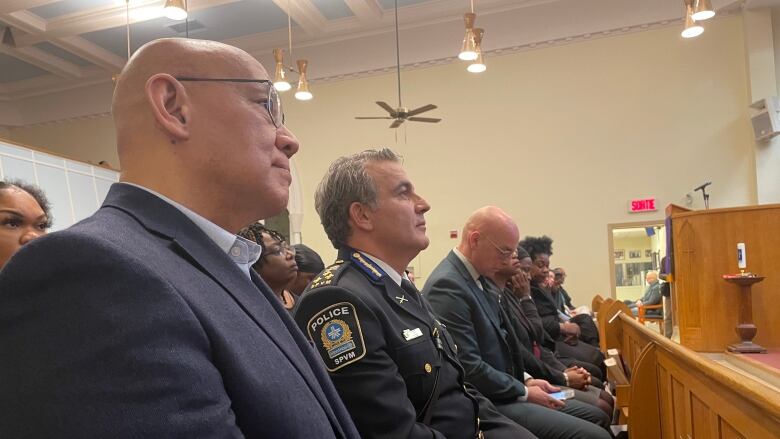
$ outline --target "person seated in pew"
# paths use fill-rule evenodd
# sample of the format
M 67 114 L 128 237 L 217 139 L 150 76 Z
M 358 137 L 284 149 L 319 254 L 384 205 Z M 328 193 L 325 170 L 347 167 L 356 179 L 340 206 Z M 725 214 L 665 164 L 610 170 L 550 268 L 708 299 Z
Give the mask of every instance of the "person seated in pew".
M 491 400 L 502 413 L 524 426 L 540 437 L 571 438 L 607 438 L 611 417 L 597 407 L 577 400 L 557 401 L 549 395 L 560 388 L 528 373 L 525 362 L 530 353 L 518 345 L 512 326 L 500 303 L 500 290 L 491 280 L 497 272 L 512 265 L 519 239 L 517 224 L 502 210 L 493 206 L 486 206 L 473 213 L 463 227 L 461 242 L 435 268 L 425 283 L 423 291 L 437 315 L 451 333 L 458 347 L 457 353 L 466 370 L 466 379 Z
M 324 263 L 319 254 L 309 247 L 303 244 L 296 244 L 292 246 L 295 251 L 295 259 L 298 269 L 296 277 L 289 287 L 289 291 L 297 297 L 301 295 L 317 274 L 325 269 Z
M 569 321 L 578 325 L 580 330 L 578 339 L 599 348 L 599 336 L 598 329 L 593 320 L 590 310 L 586 307 L 579 309 L 584 312 L 577 313 L 571 303 L 571 299 L 562 286 L 565 281 L 565 271 L 561 268 L 557 268 L 548 272 L 548 279 L 552 277 L 552 285 L 548 292 L 553 298 L 559 311 L 559 319 L 562 321 Z
M 531 258 L 528 253 L 522 246 L 518 245 L 517 251 L 521 271 L 527 273 L 525 277 L 529 280 L 527 285 L 523 284 L 519 284 L 513 281 L 513 287 L 516 291 L 515 296 L 520 297 L 529 296 L 531 300 L 521 300 L 520 304 L 524 314 L 528 318 L 529 322 L 537 335 L 537 339 L 543 348 L 543 352 L 550 352 L 561 363 L 568 368 L 575 367 L 580 367 L 585 369 L 591 376 L 591 385 L 595 386 L 599 388 L 603 388 L 604 384 L 603 380 L 605 376 L 599 366 L 572 357 L 561 355 L 556 348 L 557 345 L 555 341 L 544 328 L 544 324 L 533 299 L 530 295 L 533 266 Z
M 516 341 L 524 350 L 530 354 L 523 357 L 527 372 L 535 377 L 544 379 L 555 385 L 569 387 L 575 390 L 575 399 L 597 406 L 609 416 L 613 413 L 613 398 L 601 388 L 601 382 L 597 379 L 598 386 L 590 386 L 593 379 L 591 375 L 587 370 L 580 366 L 567 367 L 560 362 L 550 350 L 543 346 L 535 329 L 525 314 L 521 302 L 526 301 L 533 307 L 533 301 L 530 295 L 530 276 L 521 267 L 518 257 L 514 258 L 511 265 L 504 266 L 493 275 L 492 279 L 496 285 L 503 285 L 500 303 L 509 318 L 511 328 L 514 332 Z
M 570 295 L 563 287 L 567 275 L 563 267 L 557 267 L 552 270 L 554 274 L 554 289 L 557 290 L 557 298 L 556 300 L 558 305 L 562 310 L 567 309 L 572 312 L 577 308 L 572 303 Z
M 389 149 L 366 151 L 337 159 L 324 176 L 315 193 L 315 206 L 327 235 L 339 252 L 337 261 L 317 276 L 300 298 L 294 317 L 321 356 L 362 437 L 367 438 L 399 438 L 470 439 L 481 438 L 524 439 L 537 437 L 499 413 L 491 402 L 464 381 L 464 372 L 455 352 L 456 348 L 446 328 L 436 320 L 426 300 L 403 274 L 407 266 L 428 244 L 424 215 L 431 207 L 417 192 L 401 164 L 401 158 Z
M 649 271 L 646 275 L 645 279 L 648 285 L 642 298 L 635 301 L 631 300 L 626 300 L 624 301 L 632 312 L 634 316 L 638 316 L 638 307 L 640 306 L 657 305 L 662 303 L 661 285 L 659 281 L 658 273 L 654 271 Z M 651 309 L 646 311 L 646 316 L 662 316 L 662 309 Z
M 49 203 L 43 191 L 37 187 L 21 181 L 0 181 L 0 271 L 11 257 L 20 249 L 34 239 L 46 234 L 52 223 Z
M 531 258 L 531 294 L 546 331 L 555 342 L 556 350 L 561 357 L 570 357 L 593 365 L 599 369 L 598 375 L 602 380 L 606 375 L 603 364 L 605 357 L 598 347 L 591 344 L 580 341 L 581 331 L 580 325 L 571 320 L 561 320 L 560 313 L 552 295 L 541 286 L 548 277 L 550 258 L 552 254 L 552 239 L 547 236 L 541 237 L 526 237 L 520 244 Z M 590 372 L 595 374 L 593 370 L 589 369 Z M 587 331 L 592 334 L 593 330 Z
M 259 257 L 252 267 L 268 285 L 286 309 L 291 311 L 295 305 L 295 297 L 288 289 L 298 274 L 298 267 L 295 260 L 295 249 L 289 245 L 280 233 L 266 227 L 261 222 L 256 222 L 238 232 L 238 235 L 260 245 L 262 250 Z

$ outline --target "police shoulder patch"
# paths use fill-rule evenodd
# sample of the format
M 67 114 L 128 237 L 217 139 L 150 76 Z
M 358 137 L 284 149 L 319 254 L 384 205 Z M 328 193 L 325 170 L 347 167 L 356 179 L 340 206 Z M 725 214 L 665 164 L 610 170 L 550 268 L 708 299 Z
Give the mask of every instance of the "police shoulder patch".
M 331 372 L 336 371 L 365 357 L 365 345 L 360 324 L 354 305 L 348 302 L 341 302 L 332 305 L 314 314 L 307 324 L 308 337 L 313 340 L 327 368 Z

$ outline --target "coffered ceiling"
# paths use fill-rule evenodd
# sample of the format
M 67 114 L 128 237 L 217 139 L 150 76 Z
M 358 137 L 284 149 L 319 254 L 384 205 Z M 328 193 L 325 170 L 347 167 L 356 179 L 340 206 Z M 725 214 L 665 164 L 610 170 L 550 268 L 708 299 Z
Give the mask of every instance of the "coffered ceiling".
M 1 0 L 0 5 L 0 23 L 4 36 L 0 49 L 0 104 L 11 105 L 26 99 L 103 84 L 110 84 L 112 75 L 120 71 L 127 58 L 127 25 L 129 19 L 130 51 L 155 38 L 185 36 L 222 41 L 244 48 L 268 65 L 272 47 L 287 47 L 287 13 L 291 16 L 293 41 L 296 55 L 310 58 L 310 76 L 312 80 L 338 79 L 361 73 L 381 71 L 394 65 L 393 12 L 394 0 L 189 0 L 189 18 L 186 23 L 170 20 L 162 15 L 163 0 L 111 0 Z M 475 0 L 478 25 L 487 29 L 483 49 L 494 53 L 642 29 L 662 25 L 678 25 L 683 15 L 682 0 Z M 463 31 L 462 14 L 469 9 L 469 0 L 398 0 L 402 37 L 402 64 L 409 66 L 454 60 Z M 738 0 L 712 0 L 717 9 L 728 10 L 742 7 L 745 2 Z M 779 0 L 752 0 L 760 6 L 773 6 Z

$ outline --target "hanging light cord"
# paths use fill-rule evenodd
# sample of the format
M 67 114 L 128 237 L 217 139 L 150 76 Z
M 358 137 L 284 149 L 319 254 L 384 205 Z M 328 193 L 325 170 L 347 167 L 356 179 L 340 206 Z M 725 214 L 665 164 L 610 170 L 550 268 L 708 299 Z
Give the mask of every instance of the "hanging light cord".
M 397 71 L 398 99 L 399 107 L 402 107 L 401 92 L 400 67 L 400 51 L 399 38 L 398 15 L 398 0 L 395 0 L 395 21 L 396 51 L 397 65 L 396 63 Z
M 288 26 L 288 54 L 290 58 L 291 60 L 292 58 L 292 40 L 291 23 L 290 4 L 290 0 L 288 0 L 287 4 Z
M 474 13 L 474 0 L 470 0 L 470 5 L 471 13 Z
M 127 57 L 128 61 L 129 59 L 131 54 L 130 41 L 130 26 L 129 5 L 129 1 L 131 0 L 126 0 L 126 27 Z
M 185 36 L 188 40 L 189 38 L 189 17 L 187 0 L 184 0 L 185 12 L 187 12 L 187 16 L 185 16 Z

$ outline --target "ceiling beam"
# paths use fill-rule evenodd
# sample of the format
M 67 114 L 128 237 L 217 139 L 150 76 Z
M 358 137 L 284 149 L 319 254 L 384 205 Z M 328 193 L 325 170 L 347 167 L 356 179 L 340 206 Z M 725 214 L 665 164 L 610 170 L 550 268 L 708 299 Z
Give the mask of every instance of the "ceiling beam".
M 33 34 L 46 31 L 46 21 L 34 14 L 27 11 L 19 11 L 5 14 L 0 14 L 0 21 L 4 22 L 9 26 L 13 28 L 18 29 L 30 34 Z
M 125 59 L 81 37 L 74 36 L 51 40 L 51 43 L 100 67 L 110 72 L 117 72 L 122 70 L 126 62 Z
M 280 9 L 289 15 L 304 32 L 310 35 L 315 35 L 323 33 L 327 27 L 328 21 L 309 0 L 272 0 Z
M 26 10 L 49 4 L 54 3 L 61 0 L 3 0 L 0 4 L 0 14 L 4 14 L 11 13 L 19 11 Z
M 15 48 L 3 43 L 0 47 L 0 52 L 16 58 L 62 77 L 71 78 L 77 78 L 82 76 L 81 70 L 79 66 L 34 47 Z
M 125 26 L 127 21 L 126 8 L 121 5 L 95 8 L 55 18 L 45 22 L 45 29 L 17 38 L 17 45 L 21 47 L 36 44 L 52 38 L 62 38 L 107 29 Z M 162 17 L 162 2 L 158 0 L 137 0 L 130 3 L 130 24 L 138 23 Z M 242 0 L 188 0 L 188 11 L 194 11 L 237 2 Z
M 382 9 L 377 0 L 344 0 L 347 5 L 362 24 L 366 24 L 375 23 L 380 20 L 381 20 L 383 13 Z

